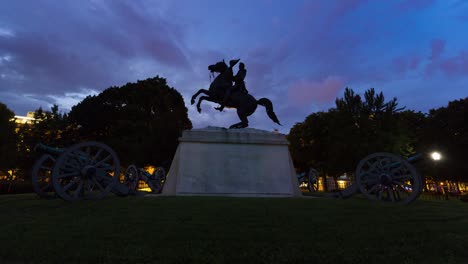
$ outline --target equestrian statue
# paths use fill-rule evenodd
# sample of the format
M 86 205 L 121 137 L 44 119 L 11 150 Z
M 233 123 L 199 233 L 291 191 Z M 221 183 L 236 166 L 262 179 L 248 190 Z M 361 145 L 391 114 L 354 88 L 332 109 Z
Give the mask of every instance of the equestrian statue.
M 270 119 L 279 125 L 281 125 L 276 115 L 273 110 L 272 102 L 266 98 L 262 98 L 257 100 L 251 95 L 247 91 L 244 80 L 247 72 L 244 63 L 240 63 L 238 72 L 234 77 L 232 68 L 239 62 L 239 59 L 235 60 L 231 60 L 228 67 L 224 60 L 208 66 L 208 69 L 212 74 L 219 73 L 214 79 L 210 85 L 209 90 L 201 89 L 192 96 L 191 103 L 193 105 L 197 97 L 202 93 L 206 95 L 200 97 L 196 106 L 199 113 L 201 112 L 201 102 L 205 100 L 219 104 L 221 106 L 215 108 L 216 110 L 223 111 L 224 107 L 237 109 L 237 114 L 241 121 L 241 122 L 231 125 L 230 128 L 243 128 L 248 127 L 248 121 L 247 117 L 254 113 L 258 105 L 264 106 Z

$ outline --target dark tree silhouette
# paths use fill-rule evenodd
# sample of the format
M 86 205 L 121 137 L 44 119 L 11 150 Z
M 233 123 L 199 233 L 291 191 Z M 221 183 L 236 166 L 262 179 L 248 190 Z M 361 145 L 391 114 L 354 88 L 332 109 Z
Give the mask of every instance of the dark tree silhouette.
M 376 94 L 374 89 L 367 90 L 364 94 L 364 100 L 351 89 L 346 88 L 343 98 L 336 98 L 336 107 L 324 112 L 313 113 L 306 118 L 304 122 L 298 123 L 292 128 L 288 136 L 292 157 L 297 167 L 312 166 L 331 176 L 338 176 L 345 172 L 352 174 L 360 159 L 373 152 L 384 151 L 407 155 L 414 153 L 405 125 L 398 117 L 402 109 L 398 107 L 398 103 L 396 98 L 386 102 L 383 93 Z
M 429 151 L 436 150 L 441 152 L 443 156 L 442 160 L 436 163 L 429 160 L 424 164 L 424 172 L 436 180 L 443 180 L 468 181 L 468 163 L 466 157 L 468 149 L 468 96 L 467 98 L 449 102 L 448 106 L 430 110 L 422 134 L 421 147 Z
M 137 163 L 140 167 L 148 164 L 157 165 L 164 163 L 168 164 L 173 157 L 178 144 L 178 139 L 184 129 L 190 129 L 192 125 L 189 119 L 183 98 L 177 90 L 168 86 L 164 78 L 156 77 L 134 83 L 128 83 L 121 87 L 111 87 L 96 96 L 89 96 L 72 108 L 69 114 L 69 120 L 78 130 L 80 140 L 97 140 L 108 144 L 115 149 L 121 160 L 121 164 Z
M 4 173 L 15 168 L 15 165 L 17 157 L 17 145 L 18 141 L 17 135 L 15 132 L 15 125 L 13 121 L 14 113 L 4 104 L 0 102 L 0 165 L 0 170 Z
M 67 126 L 66 115 L 59 114 L 58 105 L 53 105 L 50 111 L 45 111 L 41 108 L 34 111 L 34 119 L 31 124 L 18 124 L 16 128 L 16 135 L 18 139 L 18 143 L 16 146 L 16 152 L 15 163 L 16 175 L 20 178 L 27 181 L 30 179 L 32 166 L 35 161 L 42 154 L 33 150 L 37 143 L 42 143 L 56 147 L 65 147 L 67 144 L 65 135 L 69 136 L 72 134 L 66 132 L 67 130 Z

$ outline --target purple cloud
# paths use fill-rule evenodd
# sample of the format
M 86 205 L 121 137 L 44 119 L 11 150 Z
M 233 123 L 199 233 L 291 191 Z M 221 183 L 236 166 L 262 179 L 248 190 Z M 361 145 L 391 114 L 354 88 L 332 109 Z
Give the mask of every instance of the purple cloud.
M 417 69 L 421 63 L 421 59 L 418 55 L 412 54 L 414 55 L 411 55 L 396 57 L 392 62 L 394 68 L 396 72 L 397 73 L 403 75 L 407 73 L 409 71 L 413 71 Z
M 433 39 L 431 43 L 431 54 L 430 59 L 432 60 L 436 60 L 440 57 L 444 50 L 445 46 L 445 41 L 440 39 Z
M 187 59 L 179 46 L 183 43 L 184 32 L 180 26 L 154 14 L 150 14 L 144 11 L 144 6 L 135 7 L 135 4 L 132 5 L 126 2 L 118 1 L 109 2 L 109 7 L 112 11 L 113 15 L 116 19 L 117 25 L 126 30 L 126 38 L 123 39 L 123 44 L 135 48 L 137 53 L 141 48 L 141 52 L 148 54 L 156 60 L 171 66 L 178 67 L 187 68 L 189 64 Z M 122 40 L 114 44 L 122 43 Z M 137 44 L 132 45 L 133 42 Z
M 0 57 L 8 57 L 8 60 L 2 60 L 0 64 L 0 87 L 8 87 L 20 94 L 25 93 L 41 95 L 55 94 L 54 98 L 64 97 L 67 92 L 81 91 L 87 89 L 102 90 L 113 85 L 120 85 L 137 79 L 145 69 L 130 70 L 137 60 L 154 61 L 150 65 L 162 65 L 167 68 L 177 69 L 178 72 L 191 72 L 191 66 L 185 54 L 185 32 L 177 23 L 168 20 L 157 14 L 147 14 L 145 8 L 136 4 L 115 1 L 107 3 L 81 3 L 67 2 L 58 9 L 54 4 L 44 1 L 37 1 L 32 5 L 28 3 L 28 8 L 23 7 L 26 3 L 13 3 L 10 12 L 17 15 L 11 18 L 19 22 L 15 24 L 2 26 L 0 37 Z M 24 106 L 13 106 L 13 108 L 33 110 L 37 106 L 27 106 L 32 102 L 24 100 Z M 47 12 L 33 12 L 33 10 L 46 10 Z M 150 77 L 159 73 L 153 71 L 153 74 L 143 77 Z M 54 100 L 47 98 L 49 102 Z
M 439 72 L 447 76 L 453 77 L 458 75 L 459 76 L 466 76 L 468 73 L 468 50 L 461 50 L 458 54 L 451 56 L 442 56 L 445 48 L 445 41 L 436 39 L 431 42 L 431 52 L 430 61 L 426 67 L 426 78 L 430 78 L 432 74 Z
M 468 73 L 468 50 L 464 50 L 455 56 L 444 59 L 438 64 L 438 69 L 439 67 L 440 71 L 449 76 L 460 75 L 466 76 Z

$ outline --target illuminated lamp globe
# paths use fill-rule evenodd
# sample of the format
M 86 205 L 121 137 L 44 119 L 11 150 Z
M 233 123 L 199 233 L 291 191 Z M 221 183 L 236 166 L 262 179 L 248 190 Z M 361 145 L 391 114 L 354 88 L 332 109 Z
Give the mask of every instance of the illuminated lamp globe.
M 442 160 L 441 159 L 442 157 L 440 153 L 436 151 L 435 151 L 431 153 L 431 158 L 436 161 Z

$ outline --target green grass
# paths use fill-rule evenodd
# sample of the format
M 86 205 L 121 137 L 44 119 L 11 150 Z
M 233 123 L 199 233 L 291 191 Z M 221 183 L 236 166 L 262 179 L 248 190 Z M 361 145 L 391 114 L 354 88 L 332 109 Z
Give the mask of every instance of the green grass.
M 0 263 L 438 263 L 468 263 L 468 204 L 457 201 L 418 201 L 408 206 L 381 204 L 361 199 L 338 200 L 323 198 L 297 199 L 265 198 L 187 197 L 110 197 L 100 201 L 89 201 L 70 203 L 59 200 L 40 200 L 34 195 L 0 195 Z

